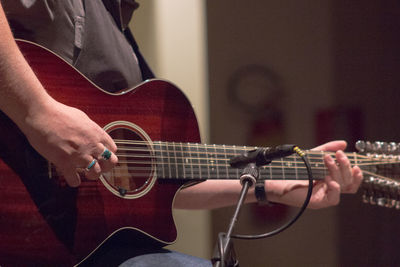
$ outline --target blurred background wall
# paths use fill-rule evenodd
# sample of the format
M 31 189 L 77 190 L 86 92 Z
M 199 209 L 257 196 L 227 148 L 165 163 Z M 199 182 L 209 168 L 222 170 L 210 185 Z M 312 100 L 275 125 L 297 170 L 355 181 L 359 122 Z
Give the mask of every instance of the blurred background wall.
M 142 50 L 158 77 L 170 79 L 184 90 L 196 109 L 204 142 L 221 144 L 274 145 L 293 142 L 304 148 L 310 148 L 328 140 L 343 139 L 349 142 L 349 151 L 353 151 L 353 144 L 357 139 L 388 141 L 400 141 L 400 125 L 397 118 L 400 77 L 397 72 L 400 68 L 400 2 L 393 0 L 382 1 L 370 0 L 360 1 L 330 0 L 323 1 L 301 0 L 294 1 L 236 0 L 142 0 L 132 26 Z M 295 225 L 280 235 L 265 240 L 251 241 L 233 241 L 242 266 L 391 266 L 400 265 L 400 257 L 397 252 L 400 246 L 399 235 L 400 211 L 363 204 L 360 193 L 356 195 L 344 195 L 339 206 L 321 210 L 308 210 Z M 194 255 L 209 258 L 218 232 L 226 230 L 233 209 L 226 208 L 211 212 L 203 211 L 178 212 L 177 217 L 180 238 L 173 248 Z M 277 205 L 266 207 L 248 205 L 239 218 L 238 231 L 255 233 L 267 231 L 279 224 L 285 222 L 296 209 Z

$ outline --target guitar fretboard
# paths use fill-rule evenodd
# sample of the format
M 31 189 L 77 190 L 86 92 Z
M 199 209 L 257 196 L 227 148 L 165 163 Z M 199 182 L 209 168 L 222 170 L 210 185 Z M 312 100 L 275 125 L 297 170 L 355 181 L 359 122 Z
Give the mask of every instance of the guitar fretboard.
M 229 163 L 230 159 L 243 153 L 250 150 L 255 149 L 255 147 L 237 146 L 213 145 L 190 143 L 158 142 L 154 142 L 153 145 L 158 178 L 175 179 L 201 180 L 212 179 L 239 179 L 242 169 L 232 168 Z M 291 180 L 299 180 L 308 179 L 307 171 L 303 161 L 300 157 L 294 154 L 283 159 L 279 159 L 272 161 L 269 165 L 260 167 L 260 179 L 275 179 L 280 180 L 284 179 Z M 324 152 L 318 152 L 308 156 L 310 162 L 312 167 L 314 179 L 324 179 L 326 172 L 323 161 Z
M 131 176 L 143 177 L 143 174 L 151 172 L 155 173 L 158 179 L 178 179 L 189 180 L 226 179 L 239 179 L 243 169 L 234 168 L 230 166 L 230 159 L 249 151 L 258 147 L 240 146 L 216 145 L 193 143 L 163 142 L 159 141 L 151 143 L 140 141 L 115 140 L 118 146 L 118 150 L 117 155 L 120 159 L 120 164 L 127 165 L 129 170 L 134 172 Z M 287 157 L 274 160 L 268 165 L 260 167 L 260 179 L 285 180 L 308 180 L 308 175 L 306 167 L 300 156 L 294 154 Z M 346 154 L 350 161 L 351 165 L 357 165 L 362 169 L 367 171 L 386 170 L 387 166 L 391 166 L 400 162 L 400 158 L 396 157 L 379 157 L 368 155 L 361 155 L 354 152 Z M 306 155 L 312 170 L 313 178 L 317 180 L 324 178 L 328 172 L 324 163 L 324 156 L 328 154 L 334 157 L 334 153 L 330 152 L 307 150 Z

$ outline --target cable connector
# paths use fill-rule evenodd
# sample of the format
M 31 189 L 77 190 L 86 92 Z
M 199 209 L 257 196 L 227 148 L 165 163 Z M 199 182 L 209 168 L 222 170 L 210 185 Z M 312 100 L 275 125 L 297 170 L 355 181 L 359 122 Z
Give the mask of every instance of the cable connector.
M 303 151 L 297 146 L 296 145 L 293 149 L 295 153 L 296 152 L 300 157 L 304 157 L 306 155 L 304 151 Z

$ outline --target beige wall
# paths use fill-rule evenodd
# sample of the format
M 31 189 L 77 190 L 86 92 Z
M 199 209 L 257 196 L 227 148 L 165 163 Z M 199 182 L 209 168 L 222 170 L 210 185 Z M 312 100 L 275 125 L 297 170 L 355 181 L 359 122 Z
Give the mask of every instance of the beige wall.
M 182 89 L 193 105 L 199 124 L 203 142 L 208 141 L 208 95 L 206 63 L 205 7 L 203 1 L 193 0 L 144 0 L 139 2 L 141 6 L 135 14 L 131 27 L 146 59 L 158 78 L 166 79 L 172 82 Z M 174 215 L 178 230 L 178 241 L 168 248 L 185 253 L 205 258 L 210 258 L 210 213 L 206 211 L 191 211 L 175 210 Z
M 135 14 L 131 26 L 141 50 L 153 70 L 158 78 L 169 80 L 174 83 L 187 95 L 194 107 L 200 127 L 201 135 L 204 143 L 208 140 L 209 123 L 208 122 L 208 94 L 207 71 L 206 24 L 205 5 L 204 1 L 192 0 L 150 0 L 146 1 L 139 1 L 140 7 Z

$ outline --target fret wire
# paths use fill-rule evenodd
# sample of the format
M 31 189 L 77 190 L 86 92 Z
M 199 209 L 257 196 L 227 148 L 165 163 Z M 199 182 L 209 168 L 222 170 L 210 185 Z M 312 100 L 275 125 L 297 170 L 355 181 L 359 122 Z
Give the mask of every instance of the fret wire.
M 166 152 L 168 160 L 168 164 L 169 178 L 172 178 L 172 174 L 171 165 L 172 167 L 171 161 L 169 149 L 169 145 L 170 144 L 166 143 Z
M 164 162 L 163 155 L 162 146 L 161 142 L 158 142 L 154 145 L 157 146 L 158 144 L 159 148 L 159 153 L 161 161 L 162 162 Z M 162 177 L 165 177 L 165 171 L 164 164 L 163 164 L 161 169 L 162 173 Z M 159 168 L 158 169 L 159 164 L 158 163 L 156 164 L 157 168 L 158 170 Z M 157 155 L 157 154 L 155 151 L 155 155 Z M 158 150 L 154 150 L 156 151 Z M 157 157 L 155 158 L 157 159 Z M 155 161 L 157 162 L 157 160 Z
M 217 167 L 215 167 L 217 179 L 219 179 L 219 167 L 218 169 L 217 165 L 214 165 Z M 217 155 L 216 145 L 214 143 L 213 147 L 214 151 L 214 155 Z M 218 160 L 216 156 L 214 159 L 215 159 L 215 163 L 219 161 Z
M 207 147 L 209 146 L 205 145 L 204 148 L 206 157 L 206 161 L 207 171 L 208 177 L 210 177 L 210 172 L 209 161 L 210 163 L 209 157 L 209 153 L 207 151 Z
M 197 143 L 197 146 L 196 146 L 198 158 L 201 158 L 198 156 L 200 156 L 199 152 L 199 148 Z M 201 172 L 202 174 L 200 165 L 199 163 L 198 167 L 199 165 L 199 169 L 200 179 L 202 178 Z M 199 162 L 200 164 L 200 160 L 198 160 Z
M 162 149 L 161 144 L 158 144 L 158 142 L 156 143 L 154 143 L 155 149 L 157 146 L 159 146 L 159 149 L 158 150 L 160 151 L 159 155 L 160 155 L 161 162 L 163 162 Z M 165 171 L 163 167 L 162 169 L 161 167 L 162 177 L 165 177 Z M 157 154 L 157 150 L 156 148 L 155 151 L 156 160 L 158 158 Z M 160 165 L 156 164 L 157 167 Z M 159 169 L 158 167 L 157 169 Z
M 226 147 L 227 146 L 223 145 L 223 149 L 224 151 L 223 155 L 225 160 L 228 161 L 226 151 Z M 228 168 L 228 164 L 226 164 L 225 167 L 227 175 L 228 180 L 230 178 Z
M 201 169 L 203 177 L 209 177 L 208 160 L 208 159 L 207 155 L 205 151 L 206 151 L 206 146 L 204 145 L 200 145 L 199 147 L 199 151 L 204 155 L 206 156 L 202 159 L 199 161 L 203 164 L 200 165 L 204 167 Z M 203 173 L 204 172 L 206 173 Z
M 206 175 L 205 176 L 209 178 L 210 176 L 209 159 L 209 152 L 208 154 L 207 149 L 208 145 L 206 144 L 205 144 L 201 147 L 200 145 L 200 150 L 203 150 L 203 155 L 205 155 L 205 158 L 203 166 L 205 166 L 204 171 L 206 171 Z
M 170 160 L 168 154 L 168 147 L 166 143 L 164 143 L 164 152 L 163 152 L 166 157 L 163 157 L 168 161 L 165 161 L 169 164 L 163 164 L 164 166 L 162 167 L 165 169 L 164 167 L 167 167 L 167 172 L 165 176 L 163 177 L 167 177 L 167 174 L 168 176 L 169 174 L 168 178 L 169 177 L 173 176 L 171 175 L 170 162 L 169 162 Z
M 224 155 L 223 156 L 226 162 L 225 167 L 227 174 L 227 179 L 233 179 L 237 178 L 237 169 L 231 167 L 229 163 L 230 162 L 230 158 L 228 158 L 228 154 L 235 154 L 235 152 L 233 148 L 228 146 L 223 145 L 225 146 L 223 146 L 224 151 Z
M 181 144 L 182 143 L 173 143 L 176 145 L 174 146 L 175 150 L 176 164 L 177 169 L 178 177 L 182 177 L 181 176 L 185 178 L 184 169 L 185 165 L 184 162 L 184 158 L 182 152 L 181 148 L 180 150 Z
M 191 156 L 190 152 L 187 152 L 188 156 L 189 154 L 188 161 L 190 162 L 190 166 L 191 178 L 194 178 L 193 169 L 193 161 L 191 160 Z
M 178 166 L 177 157 L 176 153 L 175 142 L 172 142 L 173 152 L 174 156 L 175 168 L 176 177 L 179 177 L 178 168 L 179 170 Z
M 179 152 L 182 157 L 181 161 L 182 161 L 183 166 L 182 166 L 183 168 L 182 169 L 184 178 L 186 178 L 187 174 L 186 173 L 187 161 L 186 161 L 187 159 L 184 152 L 183 144 L 181 143 L 179 143 L 179 150 L 180 150 Z
M 179 144 L 179 150 L 181 150 L 177 153 L 180 153 L 181 157 L 183 175 L 184 180 L 186 178 L 186 174 L 185 170 L 186 166 L 185 161 L 185 157 L 183 151 L 183 146 L 181 142 L 177 144 Z M 178 155 L 179 157 L 179 154 Z
M 237 153 L 237 149 L 235 145 L 234 144 L 233 149 L 234 155 L 238 155 L 240 153 Z M 236 176 L 237 178 L 241 176 L 239 174 L 239 170 L 237 167 L 236 170 Z

